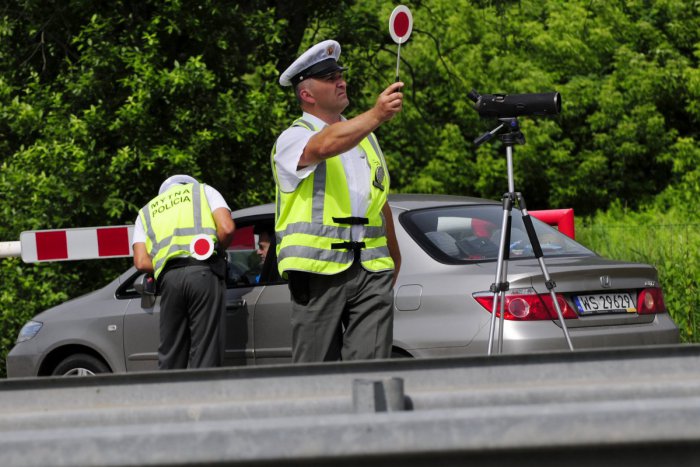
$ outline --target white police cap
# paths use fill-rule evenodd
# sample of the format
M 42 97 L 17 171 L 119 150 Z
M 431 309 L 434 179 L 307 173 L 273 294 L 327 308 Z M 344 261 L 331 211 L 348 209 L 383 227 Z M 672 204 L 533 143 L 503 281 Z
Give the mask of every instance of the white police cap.
M 159 189 L 159 195 L 162 194 L 174 185 L 179 184 L 184 184 L 197 183 L 197 180 L 192 177 L 188 175 L 173 175 L 164 181 L 161 185 Z
M 281 75 L 279 81 L 280 85 L 285 86 L 296 85 L 305 79 L 312 77 L 326 75 L 333 72 L 347 70 L 337 63 L 341 50 L 339 43 L 333 40 L 325 40 L 311 47 L 293 62 Z

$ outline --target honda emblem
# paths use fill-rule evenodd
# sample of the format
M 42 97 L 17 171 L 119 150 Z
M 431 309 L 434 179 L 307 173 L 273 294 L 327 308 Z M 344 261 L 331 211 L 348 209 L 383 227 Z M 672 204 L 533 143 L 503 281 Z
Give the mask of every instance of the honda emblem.
M 603 288 L 610 288 L 612 285 L 610 276 L 606 275 L 602 275 L 604 276 L 600 276 L 600 283 Z

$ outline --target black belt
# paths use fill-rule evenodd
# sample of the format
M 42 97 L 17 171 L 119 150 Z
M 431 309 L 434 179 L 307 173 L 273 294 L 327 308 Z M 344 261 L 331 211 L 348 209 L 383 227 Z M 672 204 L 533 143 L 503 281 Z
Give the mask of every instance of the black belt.
M 215 254 L 204 260 L 199 260 L 195 258 L 191 257 L 178 257 L 168 260 L 163 268 L 163 272 L 171 269 L 175 269 L 188 266 L 200 266 L 204 265 L 208 266 L 212 263 L 220 259 L 219 255 Z

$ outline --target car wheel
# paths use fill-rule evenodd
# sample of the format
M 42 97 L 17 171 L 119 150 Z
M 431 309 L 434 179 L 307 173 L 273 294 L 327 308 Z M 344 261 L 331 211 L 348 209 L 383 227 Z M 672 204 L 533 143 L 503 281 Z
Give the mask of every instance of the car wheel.
M 391 359 L 401 359 L 414 358 L 407 352 L 399 349 L 393 348 L 391 354 Z
M 60 376 L 90 376 L 102 373 L 109 373 L 111 372 L 109 368 L 104 362 L 93 356 L 85 354 L 75 354 L 66 358 L 59 363 L 53 371 L 51 375 Z

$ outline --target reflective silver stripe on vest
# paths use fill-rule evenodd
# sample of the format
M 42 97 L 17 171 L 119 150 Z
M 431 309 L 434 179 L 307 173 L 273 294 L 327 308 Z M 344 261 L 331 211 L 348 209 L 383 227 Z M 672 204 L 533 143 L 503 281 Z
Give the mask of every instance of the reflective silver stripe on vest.
M 276 171 L 276 164 L 274 160 L 274 157 L 276 153 L 276 142 L 271 151 L 270 156 L 270 160 L 272 173 L 275 184 L 276 191 L 275 196 L 276 209 L 275 210 L 275 219 L 279 219 L 280 207 L 280 186 Z
M 354 258 L 354 251 L 338 250 L 329 250 L 316 248 L 305 246 L 299 246 L 293 245 L 291 246 L 283 247 L 280 251 L 278 258 L 278 263 L 289 257 L 296 258 L 302 258 L 321 261 L 326 261 L 346 264 L 352 262 Z
M 286 235 L 298 233 L 333 239 L 337 239 L 347 241 L 351 241 L 351 227 L 333 226 L 321 225 L 303 222 L 288 224 L 284 231 L 276 231 L 277 241 L 281 243 L 282 237 Z M 370 239 L 381 238 L 385 236 L 385 228 L 382 226 L 372 226 L 370 227 L 365 227 L 365 232 L 364 239 Z
M 383 165 L 385 165 L 383 154 L 373 133 L 368 134 L 368 139 L 375 152 L 382 161 Z
M 201 198 L 200 186 L 198 182 L 193 182 L 193 209 L 194 227 L 196 231 L 195 235 L 202 233 L 202 225 Z
M 351 227 L 321 225 L 303 222 L 288 224 L 284 231 L 276 231 L 276 237 L 278 244 L 281 244 L 283 236 L 293 234 L 304 234 L 345 241 L 351 241 Z M 363 238 L 368 239 L 381 238 L 385 236 L 385 228 L 382 226 L 365 227 L 365 234 Z
M 383 226 L 365 226 L 365 233 L 364 238 L 368 239 L 369 238 L 379 238 L 384 237 L 386 233 L 385 231 L 385 227 Z
M 319 261 L 324 261 L 347 264 L 354 260 L 354 252 L 346 250 L 328 250 L 305 246 L 289 246 L 281 249 L 277 260 L 280 262 L 289 257 L 296 258 L 301 258 Z M 391 258 L 388 247 L 383 246 L 375 248 L 361 250 L 361 262 L 370 261 L 385 258 Z
M 177 251 L 185 251 L 189 257 L 190 249 L 189 244 L 185 245 L 174 244 L 170 246 L 169 253 Z M 167 255 L 158 260 L 154 266 L 154 270 L 157 271 L 163 266 L 165 262 L 173 259 L 174 258 Z M 181 255 L 184 257 L 186 255 Z
M 323 224 L 324 204 L 327 168 L 325 160 L 324 162 L 319 163 L 313 174 L 314 179 L 313 184 L 312 213 L 312 222 Z
M 302 222 L 298 222 L 296 223 L 288 224 L 285 230 L 277 232 L 278 241 L 281 241 L 282 236 L 293 234 L 305 234 L 337 240 L 350 241 L 351 237 L 350 227 L 328 226 Z
M 390 253 L 388 247 L 384 246 L 379 247 L 361 250 L 361 261 L 369 261 L 384 258 L 390 257 Z
M 313 131 L 317 130 L 316 129 L 312 124 L 300 118 L 294 122 L 292 126 L 301 126 Z
M 275 221 L 280 218 L 281 200 L 281 196 L 279 188 L 277 189 L 276 198 L 276 210 Z
M 150 214 L 148 210 L 148 204 L 141 209 L 143 215 L 144 221 L 146 225 L 144 227 L 147 234 L 151 242 L 153 249 L 156 244 L 156 235 L 153 229 L 151 221 Z M 155 256 L 155 253 L 152 248 L 152 256 Z
M 216 235 L 216 230 L 211 228 L 202 228 L 198 229 L 194 228 L 178 228 L 173 231 L 173 234 L 163 238 L 159 243 L 153 243 L 152 250 L 153 257 L 157 251 L 170 244 L 171 240 L 174 236 L 190 236 L 197 235 L 200 233 L 211 235 Z
M 319 163 L 313 173 L 314 180 L 313 185 L 312 212 L 312 222 L 323 224 L 324 203 L 326 179 L 327 169 L 325 160 L 324 162 Z M 300 126 L 312 131 L 316 131 L 316 127 L 310 123 L 300 118 L 296 120 L 292 126 Z

